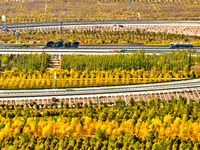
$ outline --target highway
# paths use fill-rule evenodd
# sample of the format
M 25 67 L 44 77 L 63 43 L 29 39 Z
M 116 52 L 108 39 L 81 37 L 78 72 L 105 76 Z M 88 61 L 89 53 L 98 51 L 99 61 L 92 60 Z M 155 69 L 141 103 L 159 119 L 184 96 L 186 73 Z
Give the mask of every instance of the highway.
M 60 54 L 58 55 L 71 54 L 94 54 L 98 55 L 109 54 L 128 53 L 138 52 L 138 50 L 144 50 L 146 54 L 147 53 L 154 53 L 158 54 L 160 53 L 171 52 L 179 50 L 182 50 L 180 49 L 170 49 L 169 46 L 160 46 L 154 45 L 156 46 L 150 45 L 80 45 L 79 48 L 42 48 L 45 46 L 37 46 L 33 47 L 33 46 L 28 48 L 16 46 L 15 47 L 9 46 L 11 47 L 0 45 L 0 54 L 16 54 L 14 55 L 21 54 L 26 54 L 37 53 L 41 53 L 44 51 L 50 54 L 51 55 L 55 55 Z M 199 53 L 200 51 L 200 46 L 194 46 L 194 47 L 191 51 Z M 124 50 L 123 52 L 120 50 Z
M 46 97 L 53 96 L 51 97 L 58 96 L 65 96 L 84 95 L 91 95 L 100 94 L 98 95 L 104 94 L 123 93 L 139 93 L 143 92 L 147 93 L 149 92 L 166 91 L 173 90 L 177 91 L 179 90 L 200 89 L 200 79 L 196 79 L 194 80 L 178 81 L 174 82 L 164 83 L 146 84 L 138 85 L 120 86 L 104 87 L 85 88 L 65 89 L 60 89 L 32 90 L 21 90 L 17 91 L 13 90 L 1 90 L 0 93 L 0 98 L 7 98 L 34 97 Z
M 200 21 L 174 21 L 156 20 L 107 20 L 101 21 L 97 20 L 99 21 L 65 21 L 63 22 L 63 26 L 80 25 L 106 25 L 113 24 L 113 25 L 117 24 L 121 25 L 126 24 L 175 24 L 192 25 L 200 25 Z M 37 22 L 33 23 L 18 23 L 8 24 L 6 25 L 7 29 L 25 28 L 36 27 L 45 27 L 60 26 L 60 22 Z M 0 30 L 4 29 L 4 25 L 2 24 L 0 24 Z
M 66 89 L 38 90 L 28 90 L 8 91 L 4 90 L 0 91 L 0 101 L 8 99 L 28 98 L 38 97 L 39 100 L 43 97 L 62 97 L 60 96 L 68 97 L 82 95 L 86 97 L 89 95 L 110 95 L 117 94 L 122 95 L 136 93 L 156 93 L 163 91 L 163 92 L 176 91 L 185 91 L 197 89 L 198 91 L 200 88 L 200 79 L 195 80 L 187 81 L 182 81 L 169 83 L 165 83 L 142 85 L 123 86 L 115 87 L 89 88 L 75 89 Z M 68 49 L 62 48 L 44 48 L 44 45 L 36 46 L 23 47 L 19 45 L 8 46 L 4 46 L 0 45 L 0 54 L 12 54 L 17 55 L 37 53 L 41 53 L 44 51 L 48 53 L 53 56 L 52 59 L 61 59 L 62 55 L 67 54 L 95 54 L 99 55 L 110 54 L 116 54 L 120 53 L 124 54 L 129 53 L 138 52 L 138 50 L 143 50 L 147 53 L 157 53 L 155 54 L 176 51 L 181 49 L 170 49 L 169 46 L 155 45 L 79 45 L 79 48 Z M 132 20 L 114 20 L 112 21 L 73 21 L 63 22 L 63 26 L 82 26 L 111 25 L 119 27 L 119 26 L 135 24 L 138 25 L 147 25 L 151 24 L 160 26 L 165 25 L 174 26 L 172 25 L 191 26 L 200 26 L 200 21 L 158 21 L 138 20 L 140 21 Z M 17 30 L 15 29 L 21 29 L 39 27 L 59 27 L 61 22 L 43 22 L 41 23 L 33 23 L 11 24 L 7 24 L 6 29 L 12 32 Z M 191 51 L 199 53 L 200 51 L 200 46 L 195 46 Z M 5 29 L 4 25 L 0 25 L 0 30 Z M 123 52 L 120 50 L 125 50 Z

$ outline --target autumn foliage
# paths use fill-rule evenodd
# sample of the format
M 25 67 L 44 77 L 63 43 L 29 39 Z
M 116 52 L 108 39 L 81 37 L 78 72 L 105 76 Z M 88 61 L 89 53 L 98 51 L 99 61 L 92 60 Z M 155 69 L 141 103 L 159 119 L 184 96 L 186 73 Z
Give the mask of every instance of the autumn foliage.
M 48 71 L 46 69 L 50 61 L 50 55 L 43 52 L 43 53 L 39 55 L 38 54 L 32 55 L 25 55 L 18 58 L 15 56 L 9 56 L 5 55 L 1 56 L 1 64 L 3 68 L 8 69 L 3 72 L 0 72 L 0 88 L 4 89 L 23 88 L 50 88 L 54 87 L 54 81 L 55 83 L 55 87 L 59 88 L 64 87 L 85 87 L 94 86 L 117 85 L 122 85 L 146 83 L 165 82 L 175 80 L 180 80 L 194 78 L 198 78 L 200 74 L 199 65 L 200 63 L 199 54 L 193 55 L 189 54 L 185 51 L 181 51 L 169 53 L 162 54 L 158 55 L 154 54 L 153 55 L 145 54 L 144 51 L 140 51 L 132 54 L 98 55 L 63 55 L 61 62 L 61 69 L 57 69 L 55 68 Z M 53 77 L 56 72 L 56 78 Z
M 146 83 L 150 83 L 163 82 L 175 80 L 181 80 L 190 78 L 198 78 L 199 75 L 197 71 L 192 70 L 191 72 L 181 71 L 176 72 L 170 71 L 163 72 L 157 71 L 145 71 L 142 69 L 135 70 L 133 69 L 130 71 L 117 69 L 113 71 L 112 70 L 104 71 L 86 71 L 88 70 L 82 71 L 76 71 L 72 69 L 71 70 L 53 69 L 49 71 L 42 72 L 35 70 L 37 71 L 26 72 L 25 70 L 21 70 L 14 68 L 9 71 L 8 70 L 0 73 L 0 88 L 4 89 L 23 88 L 50 88 L 54 87 L 54 81 L 55 83 L 55 87 L 59 88 L 64 87 L 84 87 L 93 86 L 116 85 L 122 85 Z M 56 74 L 56 80 L 54 77 L 54 71 Z
M 169 101 L 154 100 L 152 97 L 148 102 L 141 101 L 137 102 L 132 99 L 128 100 L 130 105 L 126 106 L 124 100 L 118 100 L 114 106 L 107 108 L 106 109 L 104 104 L 100 105 L 94 105 L 91 103 L 84 108 L 80 109 L 74 108 L 70 109 L 66 108 L 54 109 L 47 109 L 39 108 L 42 110 L 36 111 L 28 105 L 23 109 L 16 105 L 14 110 L 1 110 L 0 121 L 0 141 L 2 148 L 13 148 L 22 149 L 26 148 L 41 149 L 51 148 L 58 149 L 84 149 L 99 149 L 96 147 L 107 149 L 113 149 L 117 148 L 124 149 L 148 149 L 146 148 L 155 149 L 161 147 L 164 149 L 170 149 L 174 148 L 182 149 L 185 147 L 192 148 L 198 150 L 200 145 L 199 140 L 200 135 L 199 112 L 200 105 L 198 101 L 188 100 L 180 96 L 178 100 L 173 98 Z

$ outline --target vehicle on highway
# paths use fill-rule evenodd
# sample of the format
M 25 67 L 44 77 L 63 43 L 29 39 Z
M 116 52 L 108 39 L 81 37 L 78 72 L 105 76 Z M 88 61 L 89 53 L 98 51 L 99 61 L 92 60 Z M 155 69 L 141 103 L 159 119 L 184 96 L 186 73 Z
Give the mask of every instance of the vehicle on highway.
M 191 43 L 177 43 L 173 44 L 175 43 L 170 43 L 170 48 L 193 48 L 193 44 Z
M 109 52 L 126 52 L 128 50 L 112 50 Z
M 52 101 L 50 102 L 57 103 L 55 102 L 60 102 L 56 97 L 52 97 Z
M 69 48 L 78 48 L 79 42 L 72 42 L 74 43 L 68 42 L 63 44 L 63 41 L 59 41 L 55 42 L 53 41 L 49 41 L 46 43 L 46 47 L 51 48 L 51 47 L 54 48 L 62 48 L 60 47 Z

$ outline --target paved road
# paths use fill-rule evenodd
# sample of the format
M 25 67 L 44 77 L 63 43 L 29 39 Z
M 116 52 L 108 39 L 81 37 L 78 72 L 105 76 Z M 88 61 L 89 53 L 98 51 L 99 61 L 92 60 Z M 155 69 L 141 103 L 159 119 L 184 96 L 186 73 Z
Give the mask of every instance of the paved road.
M 138 52 L 138 50 L 143 50 L 147 53 L 162 53 L 175 51 L 180 49 L 170 49 L 169 46 L 164 46 L 140 45 L 142 46 L 135 45 L 137 46 L 131 45 L 87 45 L 80 45 L 79 48 L 73 48 L 75 49 L 67 48 L 45 48 L 43 49 L 44 46 L 39 46 L 27 48 L 17 46 L 15 47 L 11 47 L 0 45 L 0 54 L 26 54 L 37 53 L 41 53 L 44 51 L 52 55 L 59 54 L 61 55 L 66 54 L 101 54 L 99 55 L 108 54 L 113 54 L 122 53 L 120 50 L 125 50 L 123 53 L 129 53 Z M 200 52 L 200 46 L 195 46 L 191 51 Z
M 38 97 L 57 96 L 61 96 L 86 95 L 103 94 L 122 93 L 137 93 L 144 92 L 148 93 L 149 92 L 153 93 L 157 91 L 160 91 L 167 92 L 171 90 L 177 90 L 177 91 L 185 89 L 185 90 L 196 89 L 200 89 L 200 79 L 195 79 L 197 80 L 182 81 L 167 83 L 148 84 L 144 85 L 140 85 L 122 86 L 102 87 L 100 88 L 89 88 L 69 89 L 64 89 L 58 90 L 60 89 L 44 90 L 22 90 L 16 91 L 12 90 L 6 91 L 0 91 L 0 98 L 10 98 L 29 97 Z
M 63 22 L 63 26 L 76 25 L 97 25 L 114 24 L 112 25 L 119 24 L 175 24 L 192 25 L 200 25 L 200 21 L 173 21 L 149 20 L 107 20 L 105 21 L 67 21 Z M 60 22 L 38 22 L 34 23 L 23 23 L 7 24 L 7 29 L 23 28 L 30 27 L 47 27 L 56 26 L 60 26 Z M 0 24 L 0 30 L 4 29 L 4 25 L 2 24 Z
M 92 54 L 100 55 L 107 54 L 115 54 L 122 53 L 124 54 L 129 53 L 138 52 L 139 49 L 129 49 L 124 52 L 121 52 L 117 50 L 103 49 L 105 50 L 93 49 L 85 49 L 73 50 L 75 49 L 69 50 L 57 50 L 59 49 L 53 50 L 46 49 L 42 50 L 36 50 L 18 49 L 12 49 L 8 50 L 4 49 L 0 49 L 0 54 L 25 54 L 42 53 L 44 51 L 52 55 L 56 55 L 57 54 L 61 55 L 68 54 L 87 54 L 85 55 Z M 142 49 L 146 52 L 144 53 L 162 53 L 176 51 L 176 49 L 170 50 L 172 49 L 154 49 L 156 50 L 148 49 Z M 194 52 L 200 52 L 200 49 L 198 49 Z M 142 50 L 141 48 L 140 50 Z

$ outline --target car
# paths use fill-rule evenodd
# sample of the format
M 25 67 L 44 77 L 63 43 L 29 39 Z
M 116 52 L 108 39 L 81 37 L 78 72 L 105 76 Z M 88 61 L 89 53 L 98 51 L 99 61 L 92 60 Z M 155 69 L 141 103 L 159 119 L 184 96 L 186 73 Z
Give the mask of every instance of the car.
M 59 102 L 59 100 L 54 97 L 52 97 L 52 102 Z

